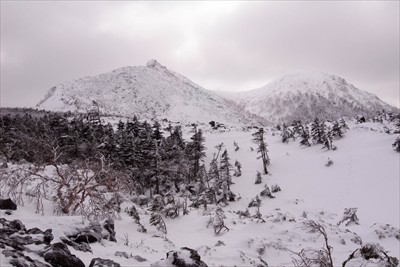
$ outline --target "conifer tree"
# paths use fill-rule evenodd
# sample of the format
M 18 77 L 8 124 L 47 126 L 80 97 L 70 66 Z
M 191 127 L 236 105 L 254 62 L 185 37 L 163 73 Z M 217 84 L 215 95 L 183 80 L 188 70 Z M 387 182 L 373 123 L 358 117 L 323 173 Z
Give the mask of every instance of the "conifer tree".
M 267 145 L 265 141 L 264 140 L 264 133 L 265 133 L 263 128 L 260 128 L 258 131 L 253 134 L 253 142 L 257 144 L 258 145 L 257 152 L 261 154 L 258 158 L 259 160 L 260 158 L 262 159 L 263 167 L 264 174 L 268 174 L 267 165 L 269 165 L 270 161 L 270 159 L 268 155 Z
M 288 143 L 289 139 L 292 135 L 292 133 L 288 126 L 284 123 L 282 127 L 281 137 L 282 143 Z
M 149 221 L 150 223 L 150 225 L 156 226 L 158 230 L 164 233 L 165 234 L 167 234 L 167 228 L 165 222 L 162 217 L 159 213 L 151 213 Z
M 224 220 L 226 217 L 222 208 L 218 206 L 217 206 L 214 212 L 213 223 L 214 232 L 216 235 L 220 233 L 220 231 L 224 229 L 228 231 L 229 231 L 229 228 L 225 226 L 225 224 Z
M 241 176 L 241 164 L 240 162 L 236 160 L 234 165 L 236 168 L 234 175 L 234 176 L 238 177 Z
M 201 129 L 197 129 L 197 124 L 196 126 L 194 123 L 192 133 L 193 131 L 193 136 L 191 137 L 191 141 L 188 146 L 189 150 L 189 157 L 192 163 L 192 178 L 196 178 L 200 169 L 200 164 L 203 160 L 205 156 L 205 149 L 206 149 L 204 145 L 205 139 L 203 136 L 202 131 Z
M 230 187 L 232 183 L 230 172 L 232 166 L 230 162 L 229 161 L 230 159 L 227 150 L 225 149 L 221 156 L 221 162 L 220 160 L 221 165 L 220 167 L 223 181 L 226 182 L 228 188 L 227 188 L 230 192 Z
M 314 144 L 324 144 L 325 128 L 325 124 L 324 122 L 320 122 L 318 118 L 315 118 L 315 119 L 311 125 L 311 136 Z
M 303 146 L 311 146 L 310 142 L 309 141 L 310 138 L 309 129 L 307 125 L 306 125 L 303 127 L 302 125 L 300 137 L 301 138 L 300 145 Z
M 339 118 L 339 123 L 340 127 L 344 132 L 349 129 L 348 125 L 347 125 L 345 120 L 343 119 L 345 118 L 341 118 L 340 120 Z
M 331 132 L 332 130 L 332 136 L 335 137 L 343 137 L 343 134 L 342 127 L 340 127 L 340 125 L 338 121 L 335 121 L 333 124 L 332 128 Z
M 323 136 L 323 148 L 327 148 L 329 150 L 333 149 L 334 151 L 335 147 L 332 143 L 332 132 L 330 128 L 328 128 Z

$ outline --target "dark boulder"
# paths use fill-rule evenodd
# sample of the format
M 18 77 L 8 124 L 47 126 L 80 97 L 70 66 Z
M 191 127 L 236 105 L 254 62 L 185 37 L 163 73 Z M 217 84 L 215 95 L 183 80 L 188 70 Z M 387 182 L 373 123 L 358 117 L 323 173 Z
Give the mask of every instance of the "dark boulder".
M 14 229 L 18 231 L 26 231 L 25 225 L 19 220 L 14 220 L 9 223 L 9 227 L 12 229 Z
M 115 238 L 116 233 L 114 229 L 115 229 L 115 227 L 114 220 L 110 219 L 108 219 L 104 222 L 103 227 L 109 234 L 108 236 L 104 236 L 102 237 L 111 241 L 116 242 L 116 236 Z
M 47 248 L 43 255 L 46 262 L 50 263 L 53 267 L 85 267 L 84 263 L 78 258 L 69 251 L 68 247 L 64 244 L 59 242 L 60 243 L 56 243 L 52 244 L 49 248 Z
M 122 266 L 120 264 L 113 261 L 109 259 L 95 258 L 91 260 L 89 267 L 105 267 L 103 266 L 112 267 L 118 267 Z
M 76 250 L 84 252 L 91 252 L 92 254 L 92 250 L 89 244 L 85 242 L 81 243 L 80 244 L 68 239 L 64 237 L 60 237 L 61 241 L 65 244 L 72 247 Z
M 0 210 L 15 210 L 17 209 L 17 205 L 9 198 L 7 199 L 0 199 Z
M 167 253 L 167 258 L 164 260 L 162 260 L 151 265 L 151 267 L 171 266 L 182 267 L 208 267 L 207 264 L 202 261 L 200 256 L 197 251 L 186 247 L 182 247 L 179 251 L 171 251 Z

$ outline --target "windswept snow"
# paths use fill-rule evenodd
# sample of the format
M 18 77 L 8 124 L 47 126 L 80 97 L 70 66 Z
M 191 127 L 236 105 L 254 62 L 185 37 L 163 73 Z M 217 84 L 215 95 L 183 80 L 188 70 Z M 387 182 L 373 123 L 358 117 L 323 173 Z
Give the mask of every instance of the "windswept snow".
M 252 132 L 231 131 L 223 132 L 206 132 L 207 157 L 205 162 L 207 167 L 211 160 L 215 145 L 223 142 L 233 164 L 236 159 L 242 163 L 242 176 L 233 178 L 232 191 L 242 198 L 223 207 L 226 216 L 225 223 L 230 230 L 215 236 L 212 226 L 207 227 L 214 207 L 191 209 L 189 214 L 175 219 L 166 219 L 168 234 L 164 235 L 148 223 L 150 215 L 145 208 L 138 208 L 142 221 L 149 233 L 138 233 L 133 219 L 123 212 L 120 218 L 115 221 L 117 243 L 106 241 L 92 245 L 93 254 L 70 250 L 88 265 L 91 259 L 97 257 L 110 258 L 124 266 L 148 266 L 166 256 L 166 252 L 183 247 L 189 247 L 198 251 L 203 261 L 210 266 L 256 266 L 263 260 L 271 266 L 292 266 L 293 253 L 307 247 L 319 249 L 323 246 L 323 239 L 316 234 L 307 233 L 301 228 L 304 221 L 308 219 L 316 220 L 325 226 L 333 252 L 335 266 L 341 265 L 351 252 L 360 247 L 357 243 L 358 238 L 362 239 L 363 244 L 373 242 L 380 243 L 391 256 L 400 257 L 400 240 L 395 237 L 400 225 L 400 201 L 399 197 L 400 179 L 400 155 L 391 149 L 394 137 L 381 131 L 382 126 L 376 123 L 352 124 L 345 137 L 334 142 L 338 149 L 334 151 L 326 151 L 318 145 L 307 148 L 299 147 L 298 141 L 283 144 L 280 139 L 279 132 L 269 129 L 266 138 L 271 159 L 270 175 L 263 175 L 263 183 L 254 185 L 257 170 L 262 171 L 261 161 L 256 159 L 255 144 L 251 142 Z M 86 222 L 81 217 L 52 217 L 49 205 L 44 217 L 34 213 L 34 207 L 27 203 L 25 207 L 20 207 L 11 215 L 0 215 L 8 219 L 21 219 L 28 227 L 53 228 L 54 242 L 58 241 L 61 236 Z M 266 222 L 260 223 L 248 218 L 240 219 L 236 212 L 245 210 L 250 200 L 263 190 L 265 185 L 279 184 L 283 191 L 274 194 L 275 199 L 263 198 L 260 210 Z M 341 220 L 344 208 L 358 208 L 357 214 L 361 225 L 336 225 Z M 121 251 L 146 258 L 147 262 L 140 262 L 132 258 L 115 257 L 115 251 Z M 394 232 L 387 232 L 379 237 L 378 233 L 390 228 L 387 223 L 394 227 Z M 6 266 L 7 260 L 2 256 L 0 266 Z M 233 144 L 234 140 L 241 148 L 235 152 Z M 333 166 L 325 166 L 329 158 L 333 161 Z M 133 204 L 127 201 L 122 208 L 129 207 Z M 249 208 L 251 216 L 256 212 L 255 208 Z

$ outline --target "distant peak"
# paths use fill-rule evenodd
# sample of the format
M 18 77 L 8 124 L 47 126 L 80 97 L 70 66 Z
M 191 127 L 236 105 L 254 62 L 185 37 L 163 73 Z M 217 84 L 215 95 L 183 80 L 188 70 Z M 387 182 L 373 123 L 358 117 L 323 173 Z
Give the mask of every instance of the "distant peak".
M 160 64 L 157 60 L 153 59 L 152 59 L 150 60 L 146 63 L 146 65 L 147 67 L 152 68 L 163 68 L 165 69 L 166 67 Z

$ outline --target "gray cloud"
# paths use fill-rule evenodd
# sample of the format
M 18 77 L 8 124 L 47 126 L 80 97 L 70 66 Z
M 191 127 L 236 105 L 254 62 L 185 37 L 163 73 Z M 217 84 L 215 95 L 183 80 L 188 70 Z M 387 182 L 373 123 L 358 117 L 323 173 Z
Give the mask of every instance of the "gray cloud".
M 156 58 L 163 64 L 183 74 L 209 90 L 244 90 L 259 87 L 293 69 L 328 72 L 340 75 L 356 86 L 374 93 L 391 104 L 399 106 L 399 1 L 311 2 L 147 2 L 7 2 L 1 1 L 1 106 L 34 106 L 52 86 L 60 82 L 89 75 L 95 75 L 128 65 L 144 65 L 149 58 Z

